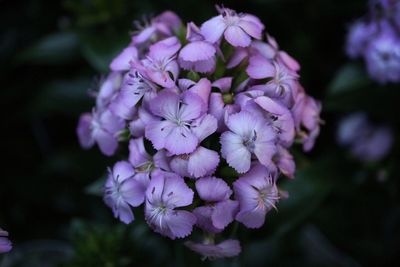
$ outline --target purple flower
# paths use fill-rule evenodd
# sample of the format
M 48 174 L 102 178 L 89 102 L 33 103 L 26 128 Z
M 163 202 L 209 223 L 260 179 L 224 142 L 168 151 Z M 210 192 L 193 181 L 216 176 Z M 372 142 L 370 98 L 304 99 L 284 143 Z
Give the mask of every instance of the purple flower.
M 290 111 L 283 105 L 266 96 L 259 96 L 254 99 L 254 104 L 252 100 L 242 107 L 243 110 L 247 110 L 254 114 L 258 114 L 272 127 L 275 132 L 279 142 L 282 146 L 289 147 L 293 143 L 295 135 L 295 128 L 293 118 Z
M 211 91 L 211 82 L 206 78 L 201 78 L 197 83 L 191 80 L 187 79 L 179 79 L 178 81 L 179 89 L 178 93 L 188 91 L 198 95 L 203 101 L 207 111 L 208 108 L 209 98 Z
M 218 244 L 210 243 L 195 243 L 191 241 L 185 242 L 185 245 L 192 250 L 202 255 L 204 260 L 208 258 L 208 259 L 212 260 L 220 258 L 232 257 L 236 256 L 240 254 L 241 250 L 240 244 L 238 240 L 228 239 Z
M 142 98 L 145 106 L 146 102 L 147 103 L 157 95 L 157 86 L 146 78 L 136 71 L 131 71 L 126 74 L 120 91 L 116 97 L 113 101 L 110 106 L 110 110 L 115 114 L 120 117 L 127 120 L 131 119 L 134 114 L 136 110 L 135 106 Z
M 203 100 L 197 95 L 191 92 L 186 92 L 181 96 L 168 90 L 164 90 L 158 94 L 159 95 L 150 102 L 150 109 L 153 114 L 164 120 L 149 123 L 145 128 L 145 135 L 152 143 L 155 149 L 159 150 L 163 148 L 167 149 L 170 153 L 176 155 L 192 153 L 197 147 L 200 139 L 194 134 L 192 127 L 193 121 L 201 117 L 205 112 L 205 108 Z
M 216 60 L 215 55 L 217 51 L 214 45 L 204 40 L 204 38 L 198 28 L 193 22 L 187 24 L 187 34 L 186 39 L 190 41 L 187 45 L 182 48 L 179 54 L 179 63 L 182 68 L 186 70 L 191 70 L 202 73 L 207 73 L 215 71 Z
M 183 179 L 175 174 L 160 171 L 153 174 L 150 183 L 146 192 L 146 197 L 145 214 L 146 220 L 152 229 L 156 232 L 173 239 L 186 237 L 192 232 L 192 228 L 196 221 L 196 217 L 190 212 L 183 210 L 177 210 L 176 208 L 187 206 L 192 203 L 194 193 L 185 183 Z
M 276 177 L 276 173 L 270 170 L 264 166 L 256 163 L 249 172 L 234 182 L 234 190 L 236 199 L 239 201 L 240 208 L 239 212 L 236 216 L 236 220 L 242 223 L 249 228 L 260 228 L 264 223 L 266 214 L 273 208 L 275 208 L 276 203 L 279 198 L 279 193 L 275 183 Z
M 292 71 L 288 69 L 281 63 L 273 61 L 270 61 L 264 57 L 259 55 L 250 57 L 248 66 L 246 71 L 251 78 L 256 79 L 261 79 L 270 78 L 265 84 L 261 85 L 253 86 L 251 90 L 262 90 L 265 94 L 265 95 L 279 100 L 286 104 L 289 107 L 293 105 L 293 94 L 297 91 L 298 82 L 297 84 L 298 75 Z
M 160 39 L 162 37 L 170 37 L 173 33 L 178 31 L 182 24 L 180 19 L 174 12 L 166 11 L 154 18 L 148 23 L 142 26 L 139 21 L 134 21 L 135 25 L 138 29 L 138 31 L 132 38 L 132 42 L 137 45 L 142 44 L 148 41 L 152 41 Z
M 92 113 L 93 114 L 87 113 L 82 114 L 79 121 L 77 129 L 77 133 L 80 143 L 83 148 L 88 149 L 92 147 L 96 143 L 97 143 L 102 153 L 108 156 L 110 156 L 114 154 L 118 146 L 118 133 L 125 128 L 125 122 L 121 119 L 112 114 L 109 110 L 107 110 L 100 112 L 94 110 Z
M 227 126 L 230 131 L 225 132 L 222 134 L 220 139 L 222 156 L 226 159 L 228 164 L 238 172 L 243 173 L 247 172 L 250 168 L 252 156 L 254 154 L 261 164 L 267 166 L 271 163 L 271 159 L 276 151 L 276 147 L 275 143 L 276 139 L 276 135 L 272 127 L 265 122 L 262 118 L 257 117 L 246 111 L 242 111 L 240 112 L 229 116 L 227 120 Z
M 8 232 L 3 230 L 0 227 L 0 253 L 6 253 L 12 250 L 12 244 L 8 237 Z
M 139 72 L 142 76 L 159 85 L 166 88 L 171 88 L 175 86 L 175 82 L 178 77 L 179 73 L 179 67 L 176 61 L 176 54 L 179 50 L 181 46 L 179 40 L 175 37 L 170 37 L 154 44 L 150 46 L 148 54 L 145 59 L 140 60 L 132 61 L 132 67 Z
M 188 154 L 178 155 L 173 157 L 170 162 L 170 166 L 173 171 L 179 175 L 186 177 L 197 178 L 208 175 L 212 175 L 215 171 L 219 163 L 219 156 L 217 152 L 213 150 L 206 148 L 202 146 L 198 146 L 192 153 Z M 194 121 L 191 125 L 192 131 L 199 141 L 199 143 L 216 131 L 217 127 L 217 122 L 215 118 L 211 115 L 206 115 Z
M 390 29 L 384 27 L 386 24 L 381 25 L 384 29 L 378 36 L 371 40 L 366 50 L 365 54 L 365 58 L 367 65 L 367 69 L 370 76 L 374 79 L 381 83 L 392 82 L 400 82 L 400 38 L 398 34 L 396 34 Z
M 206 205 L 195 208 L 193 211 L 197 218 L 197 226 L 208 232 L 214 233 L 218 233 L 224 230 L 225 227 L 234 220 L 238 207 L 238 202 L 229 199 L 232 194 L 232 191 L 226 183 L 222 179 L 214 177 L 207 177 L 205 178 L 201 178 L 196 181 L 196 189 L 201 199 L 206 202 Z
M 114 216 L 126 224 L 128 224 L 134 220 L 134 216 L 130 207 L 136 207 L 142 204 L 144 200 L 145 193 L 149 180 L 139 179 L 135 179 L 135 172 L 132 166 L 127 161 L 119 161 L 114 166 L 112 170 L 109 170 L 108 178 L 105 185 L 104 200 L 107 205 L 113 210 Z
M 257 39 L 261 39 L 262 33 L 264 26 L 257 17 L 247 14 L 238 14 L 233 10 L 223 7 L 218 9 L 220 15 L 216 16 L 202 24 L 201 29 L 202 34 L 208 42 L 215 43 L 219 41 L 223 34 L 227 42 L 234 46 L 245 47 L 251 45 L 251 37 Z

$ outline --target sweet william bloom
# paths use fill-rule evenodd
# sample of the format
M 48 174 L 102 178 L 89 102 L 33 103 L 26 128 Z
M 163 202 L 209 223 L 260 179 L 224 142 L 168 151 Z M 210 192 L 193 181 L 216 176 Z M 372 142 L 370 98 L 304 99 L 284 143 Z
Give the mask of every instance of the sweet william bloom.
M 176 208 L 188 206 L 192 203 L 194 193 L 185 183 L 183 179 L 175 174 L 160 171 L 152 175 L 152 178 L 146 192 L 145 219 L 154 231 L 172 239 L 186 237 L 192 232 L 192 228 L 196 221 L 196 217 L 190 212 L 176 209 Z
M 196 72 L 205 73 L 213 72 L 215 70 L 216 60 L 215 55 L 217 51 L 215 47 L 212 43 L 205 41 L 200 31 L 196 25 L 192 22 L 187 24 L 187 34 L 186 39 L 190 42 L 182 48 L 179 54 L 179 63 L 182 68 L 186 70 L 192 70 Z
M 150 46 L 148 55 L 144 59 L 140 60 L 135 60 L 131 62 L 132 68 L 138 71 L 142 76 L 159 85 L 166 88 L 171 88 L 175 86 L 175 82 L 178 77 L 179 73 L 179 67 L 176 61 L 176 54 L 179 50 L 181 46 L 179 40 L 175 37 L 170 37 L 154 44 Z
M 238 202 L 229 199 L 232 194 L 232 190 L 230 188 L 222 179 L 214 177 L 205 177 L 196 181 L 196 189 L 201 199 L 206 202 L 206 205 L 195 208 L 193 211 L 197 218 L 197 225 L 204 230 L 208 232 L 215 233 L 221 232 L 227 225 L 233 221 L 238 209 Z
M 241 108 L 246 109 L 255 114 L 259 113 L 274 130 L 281 145 L 287 147 L 291 146 L 294 140 L 295 134 L 295 128 L 293 118 L 290 111 L 283 105 L 269 97 L 265 96 L 260 96 L 256 98 L 255 97 L 254 102 L 256 105 L 252 105 L 248 104 Z
M 182 176 L 194 178 L 198 178 L 207 175 L 212 175 L 215 171 L 219 163 L 219 156 L 217 152 L 213 150 L 206 148 L 202 146 L 198 146 L 192 153 L 188 154 L 178 155 L 171 158 L 170 165 L 171 169 L 176 173 Z M 191 126 L 193 134 L 197 137 L 200 143 L 207 137 L 216 131 L 217 127 L 217 121 L 213 116 L 208 114 L 194 121 Z
M 149 180 L 135 178 L 135 171 L 128 161 L 119 161 L 114 166 L 112 170 L 109 170 L 108 178 L 105 185 L 104 198 L 105 203 L 113 210 L 114 216 L 126 224 L 130 223 L 134 220 L 134 216 L 130 206 L 135 207 L 141 205 L 144 201 L 144 196 Z
M 187 79 L 180 79 L 178 80 L 178 84 L 179 90 L 176 90 L 177 93 L 183 93 L 187 91 L 191 92 L 199 96 L 203 101 L 205 108 L 206 112 L 208 108 L 209 98 L 211 91 L 211 82 L 206 78 L 201 78 L 199 81 L 195 82 L 191 80 Z
M 197 148 L 199 141 L 198 137 L 194 133 L 192 127 L 192 122 L 205 114 L 205 108 L 203 100 L 197 95 L 191 92 L 185 92 L 182 96 L 170 91 L 166 90 L 159 93 L 157 97 L 152 100 L 150 104 L 150 111 L 156 116 L 160 117 L 160 121 L 150 123 L 146 126 L 145 133 L 146 138 L 152 142 L 154 148 L 158 150 L 164 148 L 174 155 L 187 154 L 192 152 Z
M 293 105 L 293 95 L 297 90 L 298 82 L 297 84 L 298 75 L 294 72 L 285 67 L 283 64 L 275 61 L 271 61 L 260 55 L 250 57 L 248 66 L 246 71 L 249 76 L 254 79 L 261 79 L 270 78 L 265 84 L 259 85 L 252 87 L 253 90 L 261 90 L 268 96 L 273 98 L 278 99 L 283 102 L 289 107 Z
M 249 172 L 234 182 L 234 190 L 236 199 L 240 202 L 240 208 L 239 212 L 236 216 L 236 220 L 242 223 L 249 228 L 259 228 L 264 224 L 266 215 L 273 207 L 274 209 L 276 203 L 279 198 L 279 192 L 275 184 L 276 176 L 275 170 L 271 170 L 260 164 L 255 164 Z
M 152 82 L 136 71 L 130 71 L 125 75 L 120 92 L 118 94 L 112 102 L 110 106 L 110 110 L 115 114 L 120 117 L 127 120 L 131 119 L 136 111 L 135 107 L 138 102 L 143 99 L 144 105 L 147 103 L 157 95 L 157 86 Z
M 217 244 L 211 243 L 195 243 L 191 241 L 185 242 L 185 245 L 192 250 L 202 255 L 204 260 L 207 259 L 213 260 L 221 258 L 232 257 L 239 255 L 241 251 L 241 247 L 238 240 L 229 239 Z
M 217 16 L 207 21 L 202 24 L 201 29 L 202 34 L 208 42 L 215 43 L 219 41 L 223 34 L 227 42 L 236 47 L 248 47 L 251 43 L 251 37 L 257 39 L 261 39 L 262 33 L 264 26 L 257 17 L 249 14 L 239 14 L 235 11 L 227 8 L 221 7 L 223 8 L 218 8 L 220 15 Z
M 97 143 L 102 153 L 108 156 L 110 156 L 114 154 L 118 146 L 118 133 L 125 128 L 125 122 L 106 109 L 105 111 L 101 112 L 95 110 L 91 113 L 85 113 L 81 115 L 78 125 L 77 129 L 77 133 L 80 143 L 83 148 L 88 149 L 92 147 L 96 143 Z
M 160 39 L 162 37 L 169 37 L 179 30 L 182 25 L 180 18 L 173 12 L 169 11 L 166 11 L 161 14 L 155 17 L 149 22 L 145 22 L 144 26 L 138 21 L 133 22 L 138 30 L 132 38 L 132 45 L 143 45 L 143 43 Z
M 8 237 L 8 232 L 3 230 L 0 227 L 0 253 L 6 253 L 12 250 L 12 244 Z
M 220 139 L 222 156 L 226 159 L 228 164 L 238 172 L 243 173 L 247 172 L 250 168 L 252 156 L 253 155 L 258 159 L 260 163 L 266 166 L 270 165 L 272 156 L 276 153 L 276 135 L 271 126 L 267 124 L 265 120 L 246 111 L 241 111 L 241 112 L 228 116 L 227 123 L 228 131 L 223 133 Z

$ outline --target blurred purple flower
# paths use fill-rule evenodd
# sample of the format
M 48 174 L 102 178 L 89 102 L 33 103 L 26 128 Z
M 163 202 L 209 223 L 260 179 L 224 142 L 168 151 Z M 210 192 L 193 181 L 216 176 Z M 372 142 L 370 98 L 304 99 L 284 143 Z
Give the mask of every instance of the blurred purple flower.
M 179 30 L 182 25 L 180 18 L 172 11 L 166 11 L 161 14 L 155 17 L 149 22 L 144 22 L 145 26 L 141 25 L 140 21 L 135 21 L 134 23 L 137 29 L 137 33 L 133 35 L 132 40 L 133 45 L 140 45 L 148 41 L 158 40 L 162 37 L 168 37 L 172 35 Z
M 344 118 L 339 124 L 337 136 L 339 144 L 350 147 L 351 153 L 357 158 L 363 161 L 378 161 L 384 158 L 390 150 L 392 146 L 394 137 L 390 128 L 386 126 L 377 126 L 368 121 L 367 115 L 364 113 L 354 113 Z
M 3 230 L 0 227 L 0 253 L 6 253 L 12 250 L 12 244 L 8 237 L 8 232 Z
M 233 257 L 239 255 L 241 251 L 241 247 L 238 240 L 229 239 L 217 244 L 211 243 L 195 243 L 191 241 L 185 242 L 185 245 L 192 250 L 198 253 L 204 257 L 203 259 L 208 259 L 213 260 L 221 258 L 229 257 Z

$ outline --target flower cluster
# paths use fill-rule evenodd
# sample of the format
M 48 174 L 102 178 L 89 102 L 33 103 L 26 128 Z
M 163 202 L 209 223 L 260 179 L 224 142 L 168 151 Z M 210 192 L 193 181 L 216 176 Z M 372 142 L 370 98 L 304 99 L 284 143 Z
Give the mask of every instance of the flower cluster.
M 173 239 L 188 237 L 195 226 L 204 231 L 206 237 L 202 243 L 186 242 L 188 247 L 208 258 L 236 256 L 241 249 L 238 241 L 231 239 L 216 243 L 217 234 L 222 233 L 232 222 L 237 221 L 249 228 L 260 228 L 264 223 L 266 214 L 276 206 L 281 194 L 276 184 L 280 173 L 293 179 L 295 171 L 295 162 L 288 149 L 296 142 L 301 143 L 306 152 L 312 148 L 320 130 L 320 103 L 308 95 L 299 82 L 299 63 L 279 48 L 276 40 L 267 34 L 264 42 L 264 26 L 258 18 L 249 14 L 238 13 L 228 8 L 218 7 L 218 15 L 205 22 L 199 27 L 192 22 L 184 26 L 174 13 L 167 11 L 149 21 L 133 36 L 130 44 L 110 64 L 110 73 L 102 83 L 96 97 L 96 105 L 91 113 L 81 115 L 77 131 L 82 148 L 91 148 L 95 143 L 106 156 L 114 155 L 122 145 L 129 146 L 129 156 L 109 169 L 104 196 L 105 203 L 112 209 L 115 217 L 127 224 L 134 220 L 133 208 L 143 205 L 146 222 L 156 232 Z
M 0 227 L 0 253 L 5 253 L 11 251 L 12 247 L 12 243 L 11 242 L 8 238 L 8 232 L 3 230 Z
M 366 114 L 361 112 L 353 113 L 342 119 L 339 125 L 338 130 L 337 137 L 339 144 L 350 148 L 352 155 L 362 161 L 378 161 L 384 158 L 390 150 L 392 146 L 394 137 L 390 127 L 383 125 L 376 125 L 370 122 Z
M 366 63 L 368 72 L 371 78 L 381 83 L 394 82 L 400 82 L 400 1 L 396 0 L 370 0 L 369 14 L 352 24 L 348 34 L 346 47 L 347 53 L 351 58 L 362 57 Z

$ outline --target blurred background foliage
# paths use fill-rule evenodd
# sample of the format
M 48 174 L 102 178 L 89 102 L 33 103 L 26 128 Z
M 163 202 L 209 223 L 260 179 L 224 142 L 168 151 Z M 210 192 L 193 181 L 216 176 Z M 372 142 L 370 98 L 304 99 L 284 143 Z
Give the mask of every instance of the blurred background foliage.
M 400 118 L 397 111 L 400 92 L 399 85 L 380 86 L 367 78 L 362 62 L 349 62 L 344 53 L 344 43 L 347 25 L 366 12 L 366 0 L 253 0 L 217 1 L 229 7 L 259 16 L 265 24 L 267 31 L 277 39 L 281 47 L 302 63 L 301 80 L 308 93 L 323 101 L 325 124 L 314 151 L 306 155 L 294 150 L 299 169 L 295 180 L 281 183 L 282 188 L 289 192 L 290 198 L 280 203 L 278 212 L 271 212 L 263 229 L 250 231 L 240 226 L 237 232 L 243 244 L 243 253 L 237 259 L 201 262 L 199 256 L 184 248 L 181 241 L 172 242 L 151 232 L 140 217 L 128 227 L 115 220 L 98 195 L 99 185 L 93 184 L 113 161 L 104 157 L 95 149 L 84 151 L 80 150 L 75 134 L 78 115 L 90 109 L 93 100 L 88 97 L 88 92 L 107 71 L 107 67 L 112 57 L 129 42 L 133 20 L 157 14 L 166 9 L 174 10 L 185 21 L 193 21 L 199 24 L 215 14 L 214 1 L 177 0 L 173 1 L 91 0 L 2 0 L 0 4 L 0 72 L 2 120 L 2 177 L 0 181 L 0 226 L 8 230 L 15 245 L 13 252 L 0 259 L 0 266 L 272 266 L 400 266 L 400 189 L 399 141 L 395 143 L 390 155 L 383 161 L 372 164 L 360 163 L 335 144 L 335 132 L 338 118 L 349 112 L 364 110 L 375 120 L 390 123 L 398 135 Z

